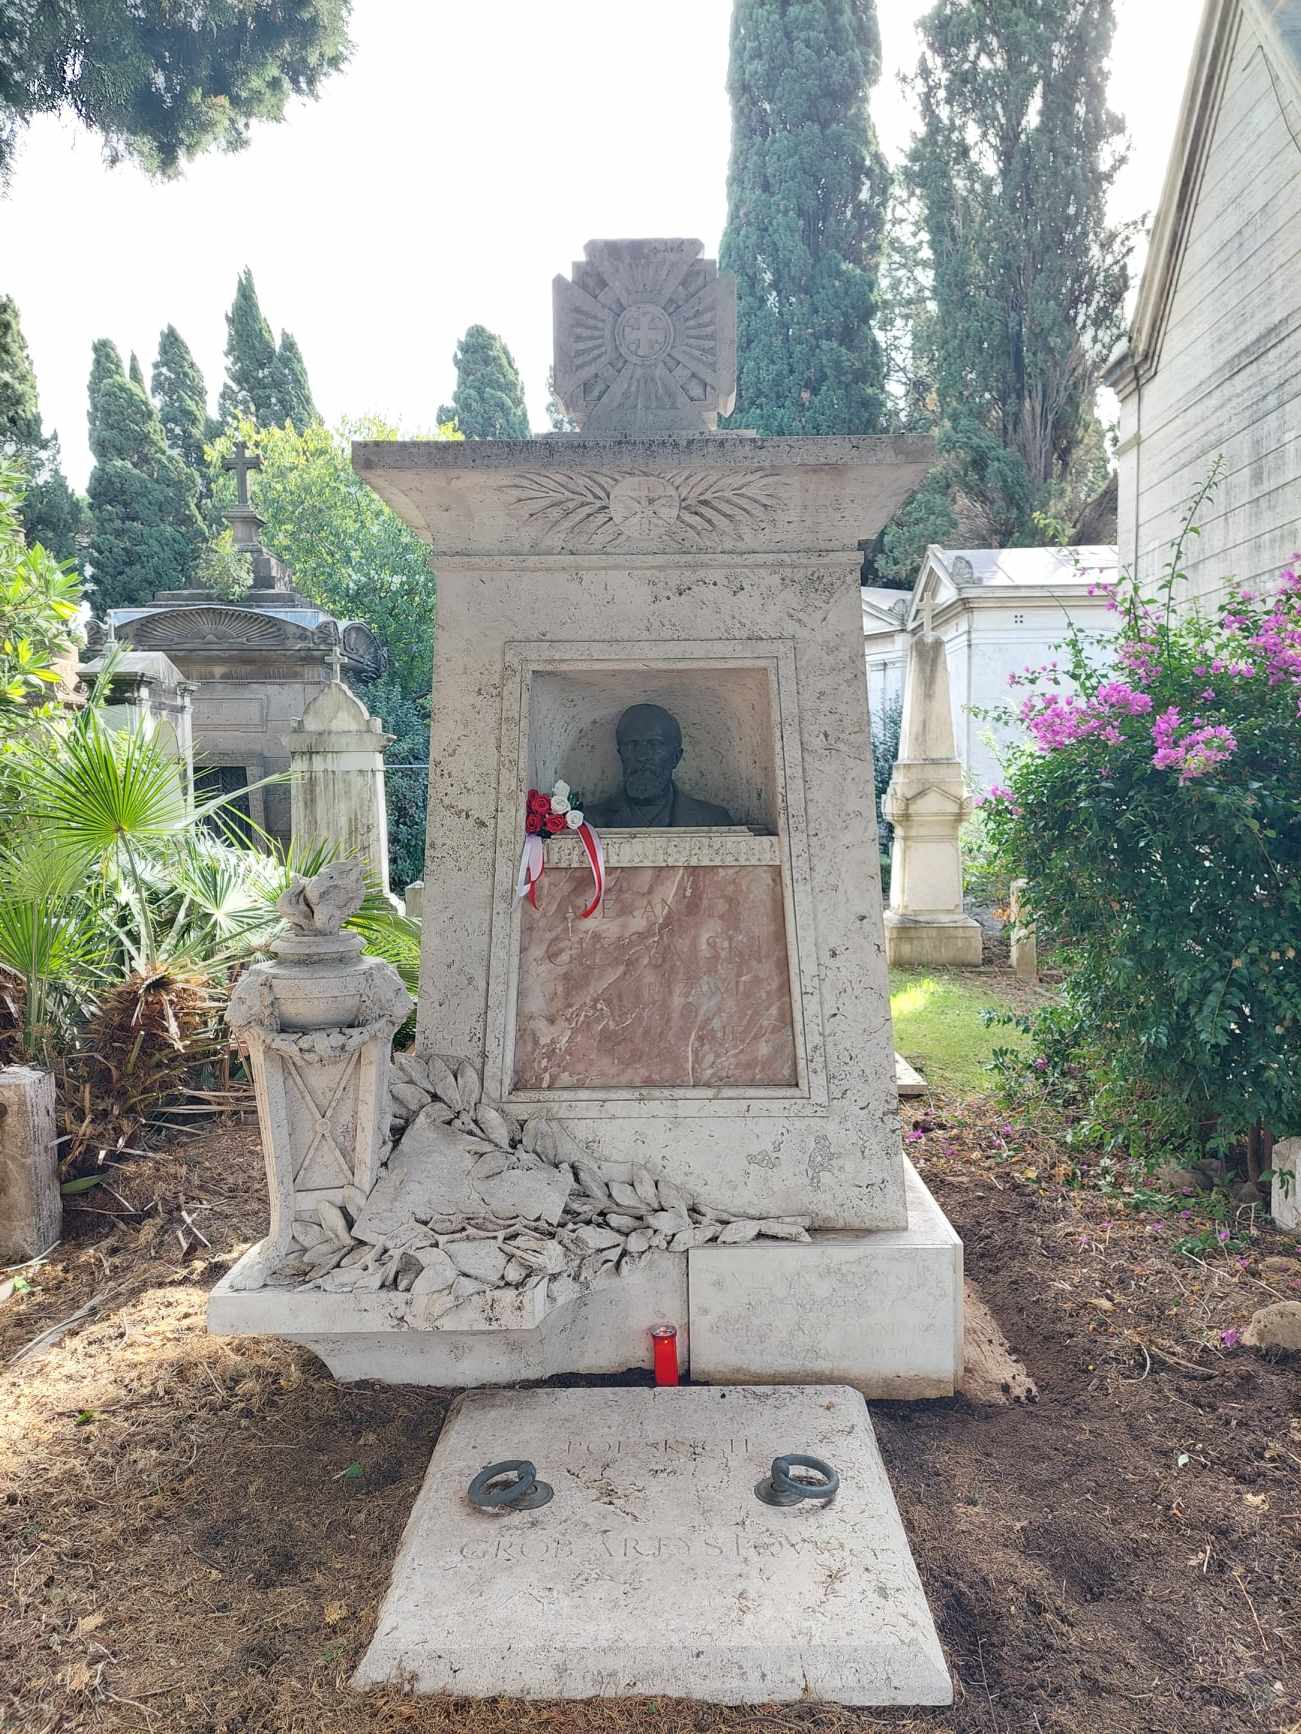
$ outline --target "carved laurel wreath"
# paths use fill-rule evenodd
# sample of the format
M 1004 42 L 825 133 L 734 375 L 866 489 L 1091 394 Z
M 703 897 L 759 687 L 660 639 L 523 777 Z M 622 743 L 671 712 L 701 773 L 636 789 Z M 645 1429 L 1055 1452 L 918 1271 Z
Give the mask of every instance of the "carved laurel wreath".
M 677 470 L 653 475 L 617 475 L 594 471 L 525 473 L 508 484 L 505 494 L 512 505 L 524 508 L 525 520 L 543 540 L 570 546 L 608 547 L 627 541 L 659 543 L 688 548 L 712 548 L 746 541 L 763 527 L 780 501 L 780 482 L 773 473 L 759 470 L 728 472 Z

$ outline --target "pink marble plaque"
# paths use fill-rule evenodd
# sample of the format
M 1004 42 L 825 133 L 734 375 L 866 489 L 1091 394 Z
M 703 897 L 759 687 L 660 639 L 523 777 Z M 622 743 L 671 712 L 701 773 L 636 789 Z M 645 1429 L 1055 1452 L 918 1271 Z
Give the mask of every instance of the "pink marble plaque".
M 711 865 L 626 867 L 610 870 L 604 909 L 586 922 L 579 917 L 591 893 L 589 870 L 547 868 L 539 892 L 539 909 L 523 906 L 514 1065 L 515 1088 L 795 1086 L 797 1077 L 780 867 Z

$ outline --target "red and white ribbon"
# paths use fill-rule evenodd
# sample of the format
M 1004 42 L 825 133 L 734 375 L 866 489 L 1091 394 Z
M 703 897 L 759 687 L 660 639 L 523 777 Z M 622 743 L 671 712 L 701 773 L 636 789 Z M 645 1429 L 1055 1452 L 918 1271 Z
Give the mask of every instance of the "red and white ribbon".
M 544 868 L 543 838 L 539 835 L 530 834 L 525 836 L 517 881 L 517 898 L 527 897 L 533 907 L 537 907 L 536 887 L 542 876 Z
M 585 821 L 574 831 L 584 850 L 593 876 L 593 896 L 581 915 L 582 919 L 590 918 L 602 907 L 605 890 L 605 866 L 603 846 L 599 835 Z M 532 907 L 537 908 L 537 888 L 544 871 L 544 836 L 535 834 L 526 834 L 524 841 L 517 880 L 517 898 L 527 897 Z
M 592 899 L 580 917 L 586 919 L 595 914 L 602 906 L 605 888 L 605 867 L 603 846 L 599 835 L 585 822 L 577 828 L 577 835 L 585 850 L 593 876 L 594 892 Z

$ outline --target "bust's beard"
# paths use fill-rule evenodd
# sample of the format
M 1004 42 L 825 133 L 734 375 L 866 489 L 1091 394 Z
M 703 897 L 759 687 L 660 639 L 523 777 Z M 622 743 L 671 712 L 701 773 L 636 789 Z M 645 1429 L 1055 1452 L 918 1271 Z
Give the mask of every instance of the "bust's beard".
M 629 801 L 641 805 L 649 805 L 667 798 L 672 785 L 671 778 L 665 780 L 657 771 L 639 770 L 628 773 L 625 779 L 625 794 Z

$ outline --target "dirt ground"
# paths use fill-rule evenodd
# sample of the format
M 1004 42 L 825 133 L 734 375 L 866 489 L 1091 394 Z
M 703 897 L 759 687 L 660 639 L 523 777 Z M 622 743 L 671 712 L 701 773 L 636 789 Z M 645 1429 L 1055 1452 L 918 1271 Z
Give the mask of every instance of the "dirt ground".
M 397 1545 L 447 1406 L 447 1393 L 334 1384 L 310 1356 L 270 1340 L 208 1338 L 203 1326 L 204 1291 L 263 1227 L 264 1182 L 254 1129 L 236 1125 L 113 1176 L 117 1199 L 96 1188 L 68 1218 L 68 1239 L 0 1307 L 0 1729 L 296 1734 L 607 1734 L 876 1729 L 979 1734 L 1181 1734 L 1194 1730 L 1301 1730 L 1301 1440 L 1297 1366 L 1266 1361 L 1232 1337 L 1260 1303 L 1301 1296 L 1297 1245 L 1242 1216 L 1233 1246 L 1191 1256 L 1174 1248 L 1170 1225 L 1070 1183 L 1056 1151 L 984 1102 L 908 1104 L 909 1146 L 966 1242 L 968 1269 L 1039 1388 L 1037 1403 L 977 1406 L 968 1401 L 871 1405 L 878 1435 L 957 1687 L 953 1710 L 885 1715 L 810 1706 L 731 1711 L 669 1701 L 573 1704 L 468 1703 L 349 1693 L 345 1681 L 369 1638 Z M 96 1303 L 42 1352 L 10 1359 L 92 1300 Z

